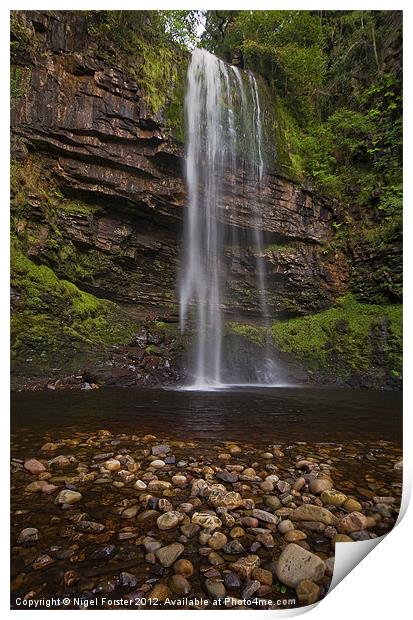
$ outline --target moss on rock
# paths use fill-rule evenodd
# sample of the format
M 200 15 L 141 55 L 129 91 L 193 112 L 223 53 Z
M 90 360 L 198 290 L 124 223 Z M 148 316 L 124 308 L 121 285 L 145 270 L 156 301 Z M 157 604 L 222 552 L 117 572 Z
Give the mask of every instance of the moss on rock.
M 398 305 L 378 305 L 358 303 L 353 295 L 349 294 L 337 300 L 334 307 L 316 314 L 278 322 L 272 325 L 271 334 L 275 345 L 283 352 L 291 353 L 314 371 L 323 371 L 335 376 L 347 377 L 356 372 L 366 372 L 375 368 L 382 368 L 389 377 L 400 377 L 402 372 L 402 307 Z
M 100 348 L 128 341 L 138 326 L 115 304 L 107 300 L 100 299 L 80 289 L 67 280 L 59 279 L 50 267 L 36 264 L 23 253 L 17 242 L 12 244 L 11 259 L 11 280 L 14 304 L 11 321 L 12 347 L 12 354 L 15 358 L 57 355 L 60 351 L 63 355 L 71 350 L 75 352 L 85 345 Z

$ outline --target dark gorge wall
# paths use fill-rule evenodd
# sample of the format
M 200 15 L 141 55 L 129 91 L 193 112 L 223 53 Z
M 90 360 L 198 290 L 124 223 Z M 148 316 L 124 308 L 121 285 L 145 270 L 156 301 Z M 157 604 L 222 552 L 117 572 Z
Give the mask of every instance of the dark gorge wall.
M 125 345 L 141 327 L 143 321 L 152 321 L 151 329 L 178 321 L 176 282 L 179 267 L 182 223 L 186 207 L 186 193 L 183 175 L 183 145 L 175 137 L 182 134 L 182 120 L 184 65 L 169 86 L 162 108 L 154 105 L 142 80 L 132 77 L 127 65 L 102 53 L 88 27 L 86 12 L 14 12 L 12 83 L 12 295 L 14 364 L 26 375 L 40 359 L 45 369 L 68 366 L 72 350 L 91 350 L 105 357 L 106 346 Z M 269 307 L 273 318 L 303 315 L 325 309 L 349 289 L 349 265 L 345 252 L 334 243 L 335 231 L 333 225 L 335 203 L 274 172 L 265 173 L 260 207 L 265 241 L 264 260 L 267 266 Z M 251 286 L 255 278 L 255 250 L 241 245 L 226 252 L 230 294 L 225 301 L 231 320 L 254 321 L 258 301 Z M 241 231 L 252 223 L 258 193 L 249 187 L 240 161 L 235 179 L 224 179 L 228 190 L 220 211 L 223 221 Z M 155 354 L 165 363 L 165 351 L 150 339 L 139 344 L 143 357 Z M 137 66 L 145 62 L 141 57 L 136 59 Z M 47 273 L 48 286 L 42 284 Z

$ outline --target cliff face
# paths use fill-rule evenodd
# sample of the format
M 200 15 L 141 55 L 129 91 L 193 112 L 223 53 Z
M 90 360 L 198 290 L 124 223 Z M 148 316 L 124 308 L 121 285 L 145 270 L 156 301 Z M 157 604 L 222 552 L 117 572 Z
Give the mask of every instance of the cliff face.
M 17 253 L 28 258 L 31 265 L 24 273 L 14 270 L 12 299 L 16 324 L 16 359 L 49 354 L 48 344 L 31 326 L 37 308 L 29 303 L 28 272 L 46 265 L 59 281 L 74 284 L 78 295 L 91 294 L 98 305 L 109 300 L 117 305 L 110 308 L 124 318 L 129 336 L 147 316 L 174 322 L 178 314 L 176 287 L 179 266 L 182 223 L 186 207 L 183 145 L 176 139 L 182 120 L 184 70 L 174 79 L 162 109 L 155 111 L 145 91 L 123 65 L 101 53 L 87 26 L 87 17 L 81 12 L 32 12 L 14 14 L 18 25 L 12 77 L 12 240 Z M 333 217 L 336 205 L 299 184 L 268 170 L 264 177 L 261 210 L 269 286 L 269 310 L 274 318 L 307 314 L 328 307 L 348 290 L 349 268 L 346 256 L 334 243 Z M 235 260 L 228 261 L 229 297 L 225 301 L 229 318 L 254 320 L 258 302 L 253 291 L 255 258 L 248 248 L 239 248 Z M 251 225 L 255 192 L 246 190 L 247 181 L 240 164 L 236 179 L 224 179 L 227 189 L 220 216 L 229 225 L 242 229 Z M 84 334 L 86 315 L 82 313 L 72 342 L 65 331 L 65 347 Z M 70 330 L 78 317 L 75 303 L 71 297 Z M 87 343 L 102 343 L 89 331 Z M 103 339 L 105 344 L 118 344 L 115 338 Z M 177 119 L 170 121 L 172 105 Z M 53 326 L 62 332 L 68 325 Z M 99 320 L 99 308 L 92 320 Z M 47 304 L 47 296 L 38 295 Z M 59 336 L 54 345 L 59 350 Z M 56 318 L 61 311 L 54 308 Z
M 83 212 L 58 214 L 56 223 L 61 233 L 61 244 L 69 245 L 85 267 L 81 278 L 66 272 L 71 267 L 53 260 L 47 248 L 55 235 L 45 210 L 40 214 L 36 204 L 29 204 L 25 217 L 33 241 L 29 253 L 81 287 L 100 296 L 131 304 L 145 312 L 150 308 L 167 310 L 176 315 L 175 285 L 178 268 L 181 224 L 186 206 L 182 145 L 174 141 L 161 114 L 152 114 L 138 85 L 124 70 L 100 59 L 81 14 L 53 14 L 31 12 L 25 14 L 25 27 L 32 32 L 35 43 L 18 78 L 24 90 L 13 106 L 12 122 L 15 139 L 14 153 L 21 158 L 25 149 L 37 155 L 51 182 L 67 197 L 98 208 Z M 344 290 L 346 276 L 345 266 L 338 275 L 334 256 L 323 258 L 319 267 L 322 246 L 333 238 L 332 219 L 333 205 L 285 179 L 267 174 L 262 206 L 263 226 L 269 248 L 279 241 L 294 244 L 288 249 L 291 260 L 285 270 L 285 254 L 271 251 L 266 252 L 272 282 L 273 311 L 278 312 L 289 311 L 293 297 L 297 297 L 296 283 L 300 281 L 302 296 L 295 301 L 297 309 L 305 312 L 327 304 Z M 241 252 L 238 265 L 230 276 L 232 285 L 231 308 L 240 315 L 254 313 L 255 302 L 248 290 L 254 263 L 246 252 Z M 228 183 L 228 194 L 221 210 L 223 220 L 241 228 L 250 226 L 254 203 L 243 198 L 246 183 L 241 168 L 234 184 L 241 189 L 239 194 L 231 195 L 232 184 Z M 306 288 L 320 291 L 317 296 L 310 295 Z M 90 268 L 87 274 L 86 256 L 89 252 Z

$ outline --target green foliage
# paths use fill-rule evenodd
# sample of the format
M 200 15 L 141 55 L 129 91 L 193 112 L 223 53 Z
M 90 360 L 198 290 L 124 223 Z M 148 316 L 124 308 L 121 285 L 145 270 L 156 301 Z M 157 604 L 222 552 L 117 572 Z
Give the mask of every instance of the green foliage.
M 13 65 L 19 58 L 19 56 L 27 56 L 32 48 L 33 46 L 33 31 L 25 25 L 24 12 L 16 11 L 15 10 L 10 12 L 10 60 Z
M 158 352 L 158 347 L 154 344 L 149 344 L 145 349 L 145 350 L 148 355 L 156 355 Z
M 277 121 L 274 128 L 274 136 L 277 147 L 279 169 L 293 178 L 309 177 L 316 188 L 345 202 L 352 202 L 369 209 L 368 215 L 381 217 L 400 206 L 402 139 L 401 110 L 402 106 L 400 65 L 401 31 L 401 11 L 279 11 L 208 11 L 203 44 L 228 60 L 239 54 L 246 67 L 262 74 L 270 82 Z M 400 189 L 389 191 L 390 187 Z
M 322 29 L 318 18 L 307 11 L 230 11 L 223 36 L 217 40 L 217 25 L 221 12 L 210 11 L 207 15 L 206 30 L 203 41 L 208 48 L 223 55 L 230 61 L 230 50 L 240 52 L 246 66 L 259 72 L 270 80 L 273 87 L 291 104 L 297 119 L 302 123 L 307 121 L 316 115 L 317 109 L 315 103 L 321 87 L 325 70 L 326 58 L 322 45 Z
M 291 353 L 298 359 L 306 363 L 312 371 L 326 371 L 337 376 L 348 376 L 355 371 L 367 371 L 376 365 L 383 367 L 389 372 L 394 369 L 397 373 L 402 373 L 402 361 L 400 352 L 402 348 L 402 308 L 398 305 L 390 305 L 384 306 L 358 303 L 352 295 L 349 294 L 337 301 L 335 306 L 325 311 L 312 315 L 274 323 L 271 332 L 275 345 L 282 351 Z
M 135 324 L 126 317 L 114 303 L 98 299 L 92 295 L 76 287 L 73 283 L 58 278 L 51 268 L 44 265 L 37 265 L 22 252 L 18 243 L 14 242 L 11 249 L 11 284 L 18 298 L 11 320 L 12 344 L 12 351 L 15 356 L 31 354 L 38 355 L 45 355 L 62 350 L 77 350 L 82 344 L 104 346 L 125 342 L 130 338 L 136 328 Z
M 120 11 L 89 11 L 87 16 L 89 32 L 97 43 L 102 54 L 106 57 L 122 64 L 141 88 L 143 95 L 154 114 L 159 114 L 176 95 L 174 91 L 183 75 L 179 68 L 180 64 L 185 63 L 185 50 L 195 42 L 198 11 Z

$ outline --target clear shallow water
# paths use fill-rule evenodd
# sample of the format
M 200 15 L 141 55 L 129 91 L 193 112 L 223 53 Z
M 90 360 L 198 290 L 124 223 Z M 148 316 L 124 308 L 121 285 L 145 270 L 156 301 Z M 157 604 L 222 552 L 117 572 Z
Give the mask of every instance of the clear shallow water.
M 271 441 L 308 441 L 389 440 L 401 445 L 402 433 L 402 393 L 322 388 L 238 388 L 224 390 L 201 392 L 184 390 L 152 389 L 103 389 L 90 392 L 61 392 L 13 393 L 11 399 L 11 428 L 15 437 L 23 429 L 29 429 L 35 434 L 49 430 L 55 434 L 73 428 L 84 430 L 105 428 L 119 432 L 142 432 L 188 439 L 217 439 L 225 441 L 252 441 L 263 445 Z

